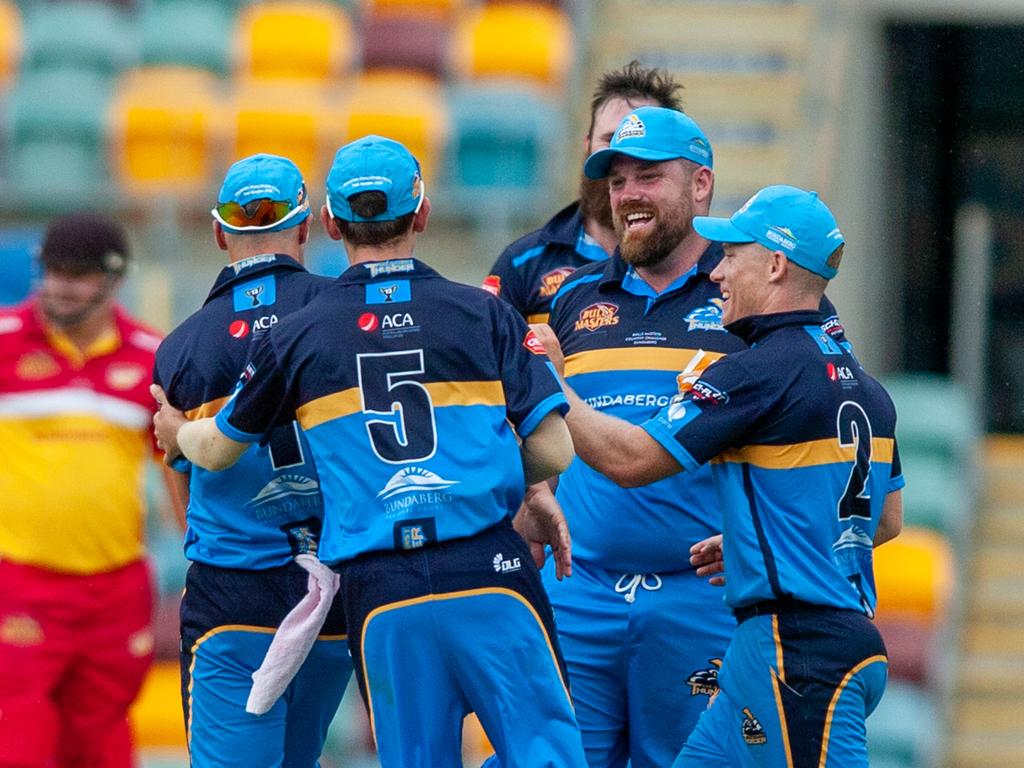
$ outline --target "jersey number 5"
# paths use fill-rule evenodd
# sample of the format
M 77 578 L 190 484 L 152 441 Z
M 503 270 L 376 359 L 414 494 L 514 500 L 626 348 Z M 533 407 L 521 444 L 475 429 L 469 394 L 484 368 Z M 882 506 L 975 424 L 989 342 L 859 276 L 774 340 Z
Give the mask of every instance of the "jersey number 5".
M 844 401 L 840 407 L 837 416 L 837 433 L 839 445 L 843 448 L 856 448 L 855 460 L 843 495 L 837 505 L 839 519 L 844 520 L 855 517 L 870 519 L 870 494 L 867 488 L 872 456 L 872 428 L 867 415 L 860 405 L 852 401 Z
M 423 460 L 432 456 L 436 449 L 436 428 L 433 405 L 428 388 L 413 377 L 424 373 L 423 349 L 399 352 L 364 354 L 357 355 L 362 412 L 378 418 L 367 418 L 366 427 L 370 442 L 377 456 L 386 462 L 396 464 Z

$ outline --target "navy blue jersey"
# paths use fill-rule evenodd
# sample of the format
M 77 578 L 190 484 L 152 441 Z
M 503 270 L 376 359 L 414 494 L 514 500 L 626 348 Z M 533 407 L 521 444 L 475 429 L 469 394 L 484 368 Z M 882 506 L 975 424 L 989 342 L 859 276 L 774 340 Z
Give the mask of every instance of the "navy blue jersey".
M 616 254 L 610 261 L 581 268 L 565 283 L 554 302 L 550 322 L 563 347 L 566 380 L 586 403 L 596 409 L 637 424 L 659 412 L 679 390 L 676 377 L 695 360 L 699 370 L 726 353 L 745 349 L 745 343 L 722 328 L 720 290 L 708 277 L 722 255 L 720 245 L 711 245 L 695 267 L 658 295 Z M 689 545 L 721 530 L 721 516 L 709 469 L 672 477 L 642 488 L 624 489 L 577 458 L 559 480 L 557 495 L 567 515 L 573 533 L 574 555 L 612 570 L 640 573 L 689 569 Z
M 317 473 L 305 438 L 295 422 L 288 422 L 268 434 L 262 444 L 251 446 L 235 466 L 224 472 L 212 472 L 193 466 L 191 470 L 185 553 L 190 560 L 226 568 L 261 569 L 283 565 L 297 553 L 316 550 L 323 510 Z M 168 402 L 194 419 L 216 414 L 236 388 L 241 372 L 258 342 L 284 317 L 302 307 L 333 281 L 310 274 L 288 255 L 260 255 L 228 265 L 221 272 L 203 306 L 166 337 L 157 352 L 153 380 L 167 392 Z
M 752 348 L 726 356 L 709 367 L 688 393 L 678 397 L 643 427 L 690 472 L 710 462 L 724 518 L 724 555 L 727 568 L 726 603 L 735 609 L 766 600 L 790 599 L 873 614 L 876 598 L 872 566 L 873 540 L 887 494 L 904 486 L 894 437 L 896 413 L 889 395 L 823 327 L 827 317 L 821 312 L 804 311 L 745 318 L 729 326 L 729 330 L 745 339 Z
M 259 439 L 273 425 L 286 424 L 297 415 L 317 459 L 325 502 L 325 524 L 320 556 L 326 562 L 336 562 L 368 551 L 416 548 L 428 543 L 473 535 L 516 511 L 524 494 L 524 477 L 517 437 L 527 437 L 547 413 L 568 409 L 563 393 L 538 340 L 511 307 L 481 289 L 452 283 L 413 258 L 353 265 L 327 292 L 273 328 L 245 371 L 246 384 L 216 417 L 219 428 L 230 437 L 244 441 Z
M 547 322 L 552 300 L 567 277 L 576 269 L 585 265 L 606 260 L 608 255 L 599 244 L 585 233 L 577 201 L 558 213 L 542 227 L 518 239 L 505 248 L 484 280 L 483 287 L 508 302 L 530 323 Z

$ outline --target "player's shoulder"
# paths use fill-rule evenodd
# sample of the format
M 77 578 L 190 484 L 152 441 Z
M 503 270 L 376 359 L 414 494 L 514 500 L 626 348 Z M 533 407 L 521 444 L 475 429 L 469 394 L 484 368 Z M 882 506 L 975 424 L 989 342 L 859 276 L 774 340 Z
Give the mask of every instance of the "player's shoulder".
M 513 268 L 518 269 L 531 262 L 549 248 L 557 248 L 572 247 L 579 227 L 580 216 L 578 202 L 574 202 L 561 210 L 544 224 L 516 239 L 505 248 L 495 264 L 495 270 L 500 266 L 506 269 Z
M 587 263 L 581 266 L 568 275 L 552 299 L 552 310 L 560 303 L 564 305 L 578 299 L 596 289 L 597 284 L 606 277 L 609 265 L 607 261 Z

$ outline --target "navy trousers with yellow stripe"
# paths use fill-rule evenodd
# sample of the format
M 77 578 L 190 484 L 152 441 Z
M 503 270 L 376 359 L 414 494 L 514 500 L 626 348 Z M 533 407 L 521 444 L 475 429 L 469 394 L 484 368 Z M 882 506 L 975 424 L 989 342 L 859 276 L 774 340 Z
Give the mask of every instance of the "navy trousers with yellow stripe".
M 552 612 L 527 546 L 507 520 L 474 536 L 409 550 L 368 554 L 339 565 L 353 660 L 383 768 L 432 768 L 461 765 L 462 720 L 469 712 L 476 713 L 504 768 L 586 768 L 580 732 L 573 712 L 564 666 L 554 628 Z
M 807 610 L 789 610 L 778 613 L 765 612 L 740 621 L 719 673 L 719 693 L 699 721 L 672 768 L 723 768 L 730 766 L 757 768 L 868 768 L 865 720 L 878 704 L 887 682 L 887 661 L 884 643 L 873 623 L 863 614 L 845 610 L 819 609 L 807 605 Z

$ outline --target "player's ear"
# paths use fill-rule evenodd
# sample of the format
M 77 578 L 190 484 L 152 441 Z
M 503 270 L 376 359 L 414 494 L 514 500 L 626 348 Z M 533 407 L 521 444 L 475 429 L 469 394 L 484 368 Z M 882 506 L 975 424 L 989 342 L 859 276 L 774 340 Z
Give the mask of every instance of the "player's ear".
M 308 217 L 300 223 L 298 233 L 300 245 L 303 245 L 308 241 L 310 228 L 310 218 Z
M 790 266 L 788 258 L 780 251 L 777 250 L 770 253 L 770 259 L 768 269 L 768 281 L 771 283 L 777 283 L 784 279 L 788 273 Z
M 420 233 L 426 229 L 427 223 L 431 209 L 431 202 L 429 197 L 425 197 L 419 210 L 415 215 L 413 221 L 413 232 Z
M 332 240 L 341 240 L 342 235 L 337 223 L 331 215 L 326 205 L 322 205 L 320 212 L 321 222 L 326 233 Z
M 706 166 L 699 166 L 693 173 L 691 178 L 692 184 L 694 201 L 699 203 L 710 202 L 713 193 L 714 181 L 714 174 L 712 170 Z
M 220 250 L 227 251 L 228 247 L 223 228 L 219 222 L 213 219 L 212 223 L 215 242 L 216 242 Z

